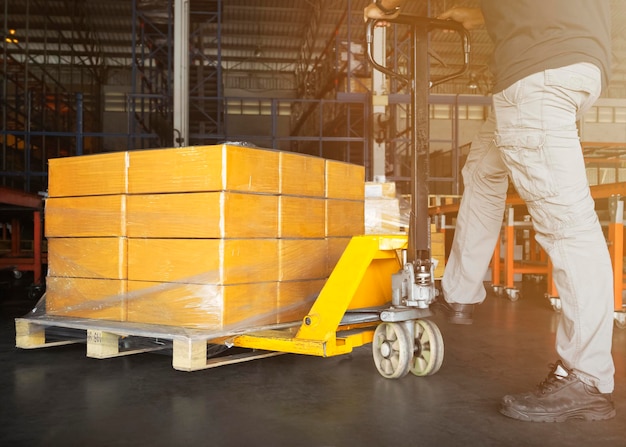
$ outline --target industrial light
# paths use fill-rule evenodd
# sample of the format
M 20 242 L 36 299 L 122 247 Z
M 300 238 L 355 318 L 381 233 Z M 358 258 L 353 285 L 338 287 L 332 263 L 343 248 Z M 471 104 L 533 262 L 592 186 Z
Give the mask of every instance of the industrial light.
M 474 90 L 478 89 L 478 85 L 477 81 L 476 76 L 474 73 L 470 73 L 469 77 L 469 81 L 467 85 L 467 88 L 473 90 Z
M 9 35 L 5 36 L 5 40 L 7 43 L 11 43 L 15 44 L 19 43 L 19 40 L 17 38 L 13 37 L 16 33 L 15 29 L 10 29 L 8 30 L 8 34 Z

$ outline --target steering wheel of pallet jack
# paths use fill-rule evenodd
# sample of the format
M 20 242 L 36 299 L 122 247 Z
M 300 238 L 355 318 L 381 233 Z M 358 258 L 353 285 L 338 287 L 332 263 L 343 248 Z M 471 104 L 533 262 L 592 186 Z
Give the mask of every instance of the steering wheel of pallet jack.
M 408 373 L 411 366 L 411 359 L 413 354 L 410 337 L 402 324 L 383 322 L 376 328 L 372 344 L 374 362 L 379 372 L 383 377 L 393 379 L 403 377 Z
M 436 324 L 428 320 L 415 320 L 414 332 L 415 336 L 413 357 L 411 361 L 410 372 L 417 376 L 426 376 L 435 374 L 440 368 L 443 362 L 444 354 L 444 345 L 443 338 L 439 329 Z

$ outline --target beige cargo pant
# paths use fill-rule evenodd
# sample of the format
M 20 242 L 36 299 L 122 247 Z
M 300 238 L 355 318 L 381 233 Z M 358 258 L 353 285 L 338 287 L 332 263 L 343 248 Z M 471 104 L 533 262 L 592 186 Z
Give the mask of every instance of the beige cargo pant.
M 454 239 L 442 282 L 444 297 L 449 302 L 466 304 L 483 302 L 486 293 L 483 283 L 502 223 L 509 177 L 527 205 L 536 233 L 536 239 L 550 257 L 554 268 L 554 280 L 562 305 L 556 336 L 556 348 L 558 355 L 567 367 L 575 370 L 583 382 L 595 386 L 602 392 L 612 392 L 614 384 L 614 366 L 611 354 L 613 323 L 612 270 L 606 242 L 590 194 L 576 122 L 593 104 L 601 92 L 601 71 L 592 64 L 581 63 L 530 75 L 493 96 L 493 113 L 474 140 L 463 171 L 464 191 L 458 215 Z

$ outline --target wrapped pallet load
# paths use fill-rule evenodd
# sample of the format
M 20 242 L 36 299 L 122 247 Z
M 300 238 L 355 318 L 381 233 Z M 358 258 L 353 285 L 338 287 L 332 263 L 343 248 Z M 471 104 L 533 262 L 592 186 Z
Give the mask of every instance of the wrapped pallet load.
M 210 331 L 228 331 L 299 320 L 305 316 L 352 236 L 364 233 L 364 170 L 361 166 L 292 153 L 228 145 L 216 145 L 113 153 L 54 159 L 50 161 L 49 197 L 46 204 L 46 234 L 49 244 L 49 270 L 47 279 L 46 312 L 51 315 L 199 329 Z

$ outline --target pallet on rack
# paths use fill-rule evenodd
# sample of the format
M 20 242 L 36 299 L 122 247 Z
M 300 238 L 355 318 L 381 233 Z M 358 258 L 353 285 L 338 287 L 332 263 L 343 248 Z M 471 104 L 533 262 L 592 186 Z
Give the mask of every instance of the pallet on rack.
M 209 333 L 200 330 L 160 325 L 153 325 L 78 318 L 50 316 L 15 318 L 16 336 L 16 348 L 33 349 L 66 345 L 77 343 L 86 343 L 86 357 L 101 359 L 111 358 L 149 352 L 172 350 L 172 368 L 182 371 L 195 371 L 262 358 L 272 357 L 284 353 L 271 351 L 251 350 L 225 356 L 211 357 L 210 346 L 220 345 L 227 346 L 229 338 L 237 334 L 231 333 Z M 63 334 L 63 330 L 71 331 L 71 335 Z

